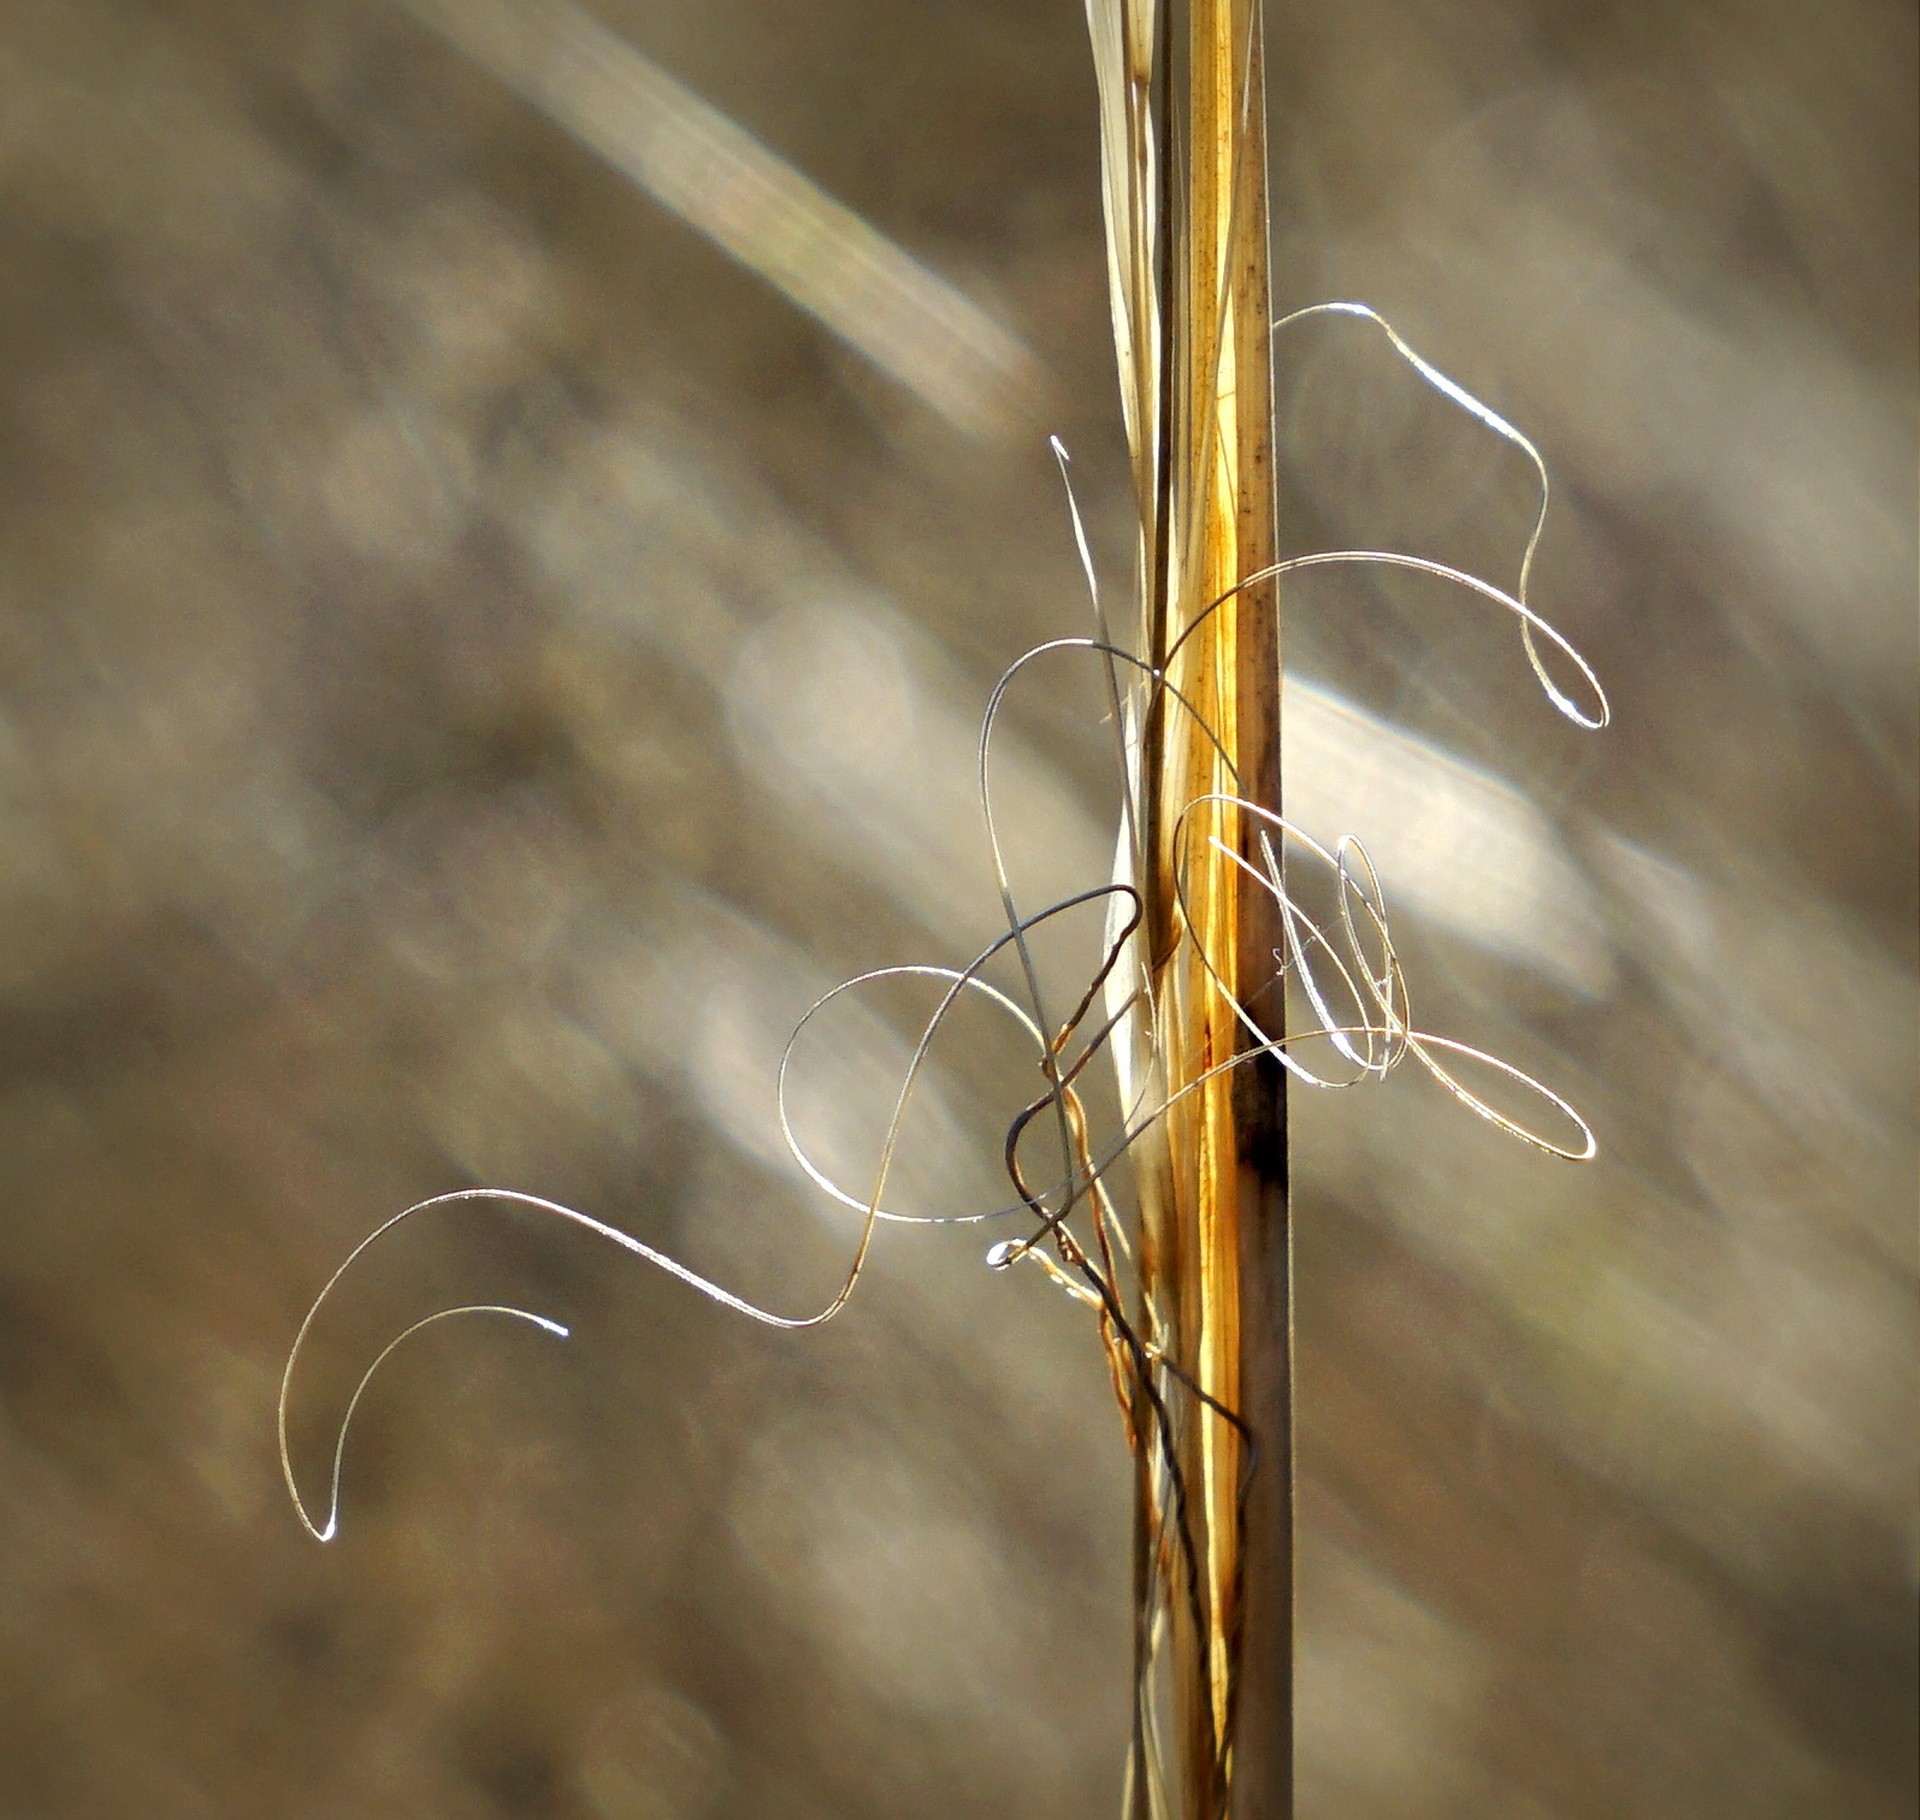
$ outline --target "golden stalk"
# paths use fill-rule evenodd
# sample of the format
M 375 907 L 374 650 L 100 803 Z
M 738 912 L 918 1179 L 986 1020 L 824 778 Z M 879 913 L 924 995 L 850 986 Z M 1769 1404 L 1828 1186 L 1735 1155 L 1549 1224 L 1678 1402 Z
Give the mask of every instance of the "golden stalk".
M 1144 1629 L 1131 1811 L 1142 1818 L 1161 1812 L 1151 1751 L 1154 1664 L 1170 1672 L 1179 1810 L 1194 1817 L 1286 1815 L 1291 1809 L 1292 1479 L 1290 1276 L 1283 1069 L 1267 1054 L 1212 1072 L 1257 1045 L 1240 1010 L 1278 1037 L 1284 1012 L 1274 957 L 1283 940 L 1277 901 L 1234 862 L 1266 871 L 1256 829 L 1232 799 L 1279 811 L 1279 623 L 1275 583 L 1240 584 L 1276 557 L 1263 65 L 1257 0 L 1090 0 L 1102 115 L 1116 333 L 1142 522 L 1143 652 L 1172 688 L 1150 691 L 1139 722 L 1132 867 L 1141 895 L 1156 1093 L 1175 1103 L 1162 1132 L 1141 1153 L 1140 1330 L 1159 1350 L 1165 1406 L 1181 1411 L 1162 1442 L 1143 1399 L 1133 1401 L 1140 1505 L 1137 1594 L 1160 1622 Z

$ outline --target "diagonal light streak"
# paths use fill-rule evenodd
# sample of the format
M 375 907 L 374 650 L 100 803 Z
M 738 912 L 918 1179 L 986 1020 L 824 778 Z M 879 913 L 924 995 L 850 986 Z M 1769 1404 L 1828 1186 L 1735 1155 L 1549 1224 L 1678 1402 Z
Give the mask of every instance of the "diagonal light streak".
M 998 321 L 626 41 L 568 0 L 406 0 L 409 10 L 510 88 L 962 430 L 980 438 L 1003 434 L 1025 415 L 1043 374 L 1034 355 Z
M 1363 836 L 1392 899 L 1587 996 L 1605 996 L 1614 986 L 1614 961 L 1599 907 L 1590 885 L 1535 802 L 1510 782 L 1373 714 L 1324 686 L 1291 674 L 1286 680 L 1284 727 L 1290 815 L 1329 838 L 1349 832 Z

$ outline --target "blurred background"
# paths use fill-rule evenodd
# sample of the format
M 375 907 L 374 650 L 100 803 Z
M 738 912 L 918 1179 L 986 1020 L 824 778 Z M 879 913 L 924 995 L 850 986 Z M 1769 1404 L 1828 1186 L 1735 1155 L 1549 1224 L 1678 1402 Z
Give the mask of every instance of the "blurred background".
M 985 692 L 1023 648 L 1088 623 L 1048 432 L 1064 437 L 1112 598 L 1132 574 L 1081 8 L 1000 0 L 419 0 L 5 0 L 0 40 L 0 1815 L 669 1819 L 1114 1814 L 1128 1707 L 1128 1462 L 1092 1329 L 1042 1278 L 981 1268 L 998 1228 L 888 1229 L 845 1317 L 802 1336 L 760 1330 L 583 1235 L 500 1209 L 428 1216 L 371 1253 L 327 1317 L 294 1404 L 296 1461 L 317 1498 L 341 1400 L 398 1326 L 454 1299 L 519 1300 L 575 1327 L 565 1346 L 517 1323 L 451 1322 L 415 1339 L 371 1391 L 347 1457 L 343 1536 L 323 1550 L 298 1530 L 273 1454 L 277 1375 L 305 1306 L 360 1237 L 422 1195 L 487 1182 L 571 1200 L 787 1313 L 828 1299 L 855 1227 L 798 1177 L 777 1140 L 772 1070 L 795 1017 L 849 972 L 965 958 L 995 920 L 970 767 Z M 1320 835 L 1362 834 L 1397 908 L 1420 1023 L 1533 1069 L 1582 1106 L 1603 1148 L 1585 1169 L 1534 1156 L 1410 1077 L 1364 1095 L 1295 1096 L 1302 1447 L 1302 1820 L 1890 1820 L 1916 1811 L 1915 15 L 1892 0 L 1706 0 L 1690 7 L 1289 0 L 1270 19 L 1277 301 L 1358 297 L 1543 446 L 1557 487 L 1534 594 L 1606 678 L 1616 724 L 1585 736 L 1542 702 L 1506 624 L 1421 578 L 1316 572 L 1287 594 L 1289 803 Z M 1404 546 L 1510 580 L 1534 507 L 1526 461 L 1424 388 L 1365 324 L 1314 321 L 1280 341 L 1286 543 Z M 1104 875 L 1116 796 L 1089 679 L 1060 667 L 1015 697 L 998 775 L 1028 901 Z M 984 1017 L 943 1048 L 899 1182 L 916 1206 L 978 1206 L 1032 1064 Z M 799 1099 L 804 1136 L 854 1179 L 925 997 L 902 987 L 821 1026 Z

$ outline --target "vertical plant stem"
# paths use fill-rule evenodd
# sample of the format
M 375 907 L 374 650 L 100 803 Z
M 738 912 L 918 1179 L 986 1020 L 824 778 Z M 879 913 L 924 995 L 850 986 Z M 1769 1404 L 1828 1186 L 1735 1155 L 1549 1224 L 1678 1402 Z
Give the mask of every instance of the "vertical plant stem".
M 1272 1055 L 1263 1053 L 1232 1072 L 1240 1412 L 1257 1438 L 1258 1456 L 1245 1507 L 1232 1812 L 1242 1820 L 1286 1820 L 1293 1810 L 1295 1468 L 1293 1303 L 1286 1072 Z M 1269 206 L 1263 44 L 1258 0 L 1237 10 L 1234 43 L 1246 45 L 1246 85 L 1236 172 L 1240 198 L 1229 262 L 1235 377 L 1235 489 L 1237 577 L 1263 572 L 1278 556 L 1273 427 Z M 1282 645 L 1278 581 L 1271 579 L 1246 589 L 1235 600 L 1236 693 L 1233 748 L 1243 797 L 1282 811 L 1281 712 Z M 1275 972 L 1284 937 L 1277 899 L 1236 872 L 1239 921 L 1234 993 L 1268 1032 L 1285 1031 L 1285 991 Z M 1255 827 L 1242 823 L 1239 851 L 1258 870 L 1263 864 Z
M 1180 715 L 1164 714 L 1150 731 L 1145 767 L 1153 803 L 1148 927 L 1154 944 L 1157 1036 L 1170 1094 L 1253 1044 L 1215 980 L 1273 1034 L 1281 1029 L 1283 989 L 1273 982 L 1282 935 L 1276 902 L 1233 865 L 1232 852 L 1264 871 L 1256 827 L 1225 804 L 1188 807 L 1217 794 L 1280 809 L 1278 598 L 1272 581 L 1235 592 L 1242 577 L 1268 566 L 1276 553 L 1263 65 L 1257 0 L 1189 0 L 1173 9 L 1168 37 L 1165 164 L 1173 199 L 1163 373 L 1171 483 L 1153 654 L 1224 746 L 1224 758 Z M 1162 1193 L 1148 1198 L 1146 1249 L 1180 1369 L 1201 1393 L 1177 1440 L 1202 1597 L 1169 1587 L 1181 1802 L 1191 1816 L 1287 1816 L 1292 1807 L 1293 1477 L 1291 1288 L 1284 1071 L 1267 1055 L 1220 1074 L 1182 1101 L 1169 1125 Z

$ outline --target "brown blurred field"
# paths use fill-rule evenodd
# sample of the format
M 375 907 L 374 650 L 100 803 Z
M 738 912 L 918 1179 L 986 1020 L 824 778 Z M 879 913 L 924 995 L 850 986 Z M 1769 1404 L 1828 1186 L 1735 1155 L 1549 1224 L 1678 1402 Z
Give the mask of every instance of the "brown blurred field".
M 295 1413 L 301 1470 L 320 1487 L 333 1416 L 365 1360 L 403 1323 L 453 1299 L 519 1299 L 574 1326 L 569 1344 L 478 1320 L 423 1334 L 375 1386 L 348 1455 L 343 1536 L 323 1550 L 298 1531 L 273 1454 L 275 1384 L 301 1312 L 354 1242 L 410 1200 L 478 1181 L 569 1199 L 782 1309 L 826 1299 L 855 1231 L 784 1164 L 769 1094 L 780 1041 L 814 995 L 864 967 L 963 960 L 996 916 L 969 771 L 979 706 L 1006 662 L 1087 616 L 1047 432 L 1065 437 L 1110 591 L 1130 573 L 1084 25 L 1078 1 L 602 0 L 599 19 L 986 313 L 1032 359 L 1008 369 L 908 318 L 900 383 L 677 218 L 456 41 L 494 7 L 319 0 L 5 0 L 0 22 L 0 1820 L 1097 1816 L 1116 1813 L 1127 1706 L 1128 1463 L 1093 1331 L 1044 1281 L 981 1268 L 997 1229 L 887 1230 L 853 1307 L 820 1334 L 766 1333 L 574 1235 L 485 1210 L 422 1221 L 372 1257 L 329 1321 Z M 1417 1084 L 1295 1101 L 1302 1386 L 1301 1820 L 1893 1820 L 1916 1812 L 1916 19 L 1896 0 L 1708 0 L 1691 7 L 1303 2 L 1271 7 L 1276 289 L 1283 306 L 1357 296 L 1544 446 L 1557 489 L 1535 593 L 1608 681 L 1616 724 L 1585 737 L 1546 710 L 1505 627 L 1421 583 L 1316 574 L 1288 594 L 1290 799 L 1325 834 L 1364 834 L 1395 899 L 1422 1020 L 1550 1078 L 1599 1128 L 1599 1163 L 1554 1168 Z M 1419 386 L 1360 329 L 1313 324 L 1280 348 L 1288 545 L 1399 545 L 1510 577 L 1532 510 L 1525 464 Z M 1115 802 L 1088 678 L 1018 699 L 1005 769 L 1019 859 L 1036 892 L 1098 882 Z M 957 1031 L 908 1178 L 949 1210 L 992 1195 L 1001 1131 L 1028 1085 L 986 1023 Z M 857 1160 L 916 1009 L 908 995 L 846 1025 L 816 1061 L 822 1143 Z

